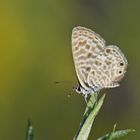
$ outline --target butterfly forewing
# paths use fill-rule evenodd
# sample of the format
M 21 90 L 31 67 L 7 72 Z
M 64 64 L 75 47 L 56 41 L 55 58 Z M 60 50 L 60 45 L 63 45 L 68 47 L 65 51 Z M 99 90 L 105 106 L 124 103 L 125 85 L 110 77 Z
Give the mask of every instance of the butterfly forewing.
M 89 73 L 92 68 L 93 63 L 94 59 L 95 58 L 101 53 L 102 53 L 105 47 L 105 43 L 104 39 L 100 37 L 101 36 L 91 30 L 84 27 L 75 27 L 72 32 L 72 49 L 75 66 L 78 79 L 82 87 L 88 90 L 87 81 L 87 77 Z

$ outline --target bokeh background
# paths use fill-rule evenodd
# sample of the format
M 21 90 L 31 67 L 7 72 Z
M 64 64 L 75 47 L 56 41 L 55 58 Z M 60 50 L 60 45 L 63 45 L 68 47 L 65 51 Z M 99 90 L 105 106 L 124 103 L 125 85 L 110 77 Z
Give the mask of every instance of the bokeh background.
M 124 140 L 136 140 L 140 139 L 140 63 L 140 42 L 140 0 L 135 0 L 65 0 L 1 0 L 0 5 L 0 140 L 24 140 L 28 118 L 30 118 L 34 126 L 35 136 L 35 140 L 72 140 L 77 130 L 86 105 L 83 97 L 75 93 L 69 98 L 66 96 L 72 91 L 72 87 L 77 83 L 71 50 L 71 32 L 73 27 L 79 25 L 87 27 L 97 32 L 106 40 L 107 44 L 115 44 L 119 46 L 128 58 L 129 66 L 125 77 L 122 82 L 120 87 L 113 89 L 104 90 L 102 93 L 107 93 L 106 99 L 101 111 L 95 121 L 89 140 L 96 139 L 112 129 L 114 123 L 118 123 L 117 128 L 119 129 L 132 128 L 136 129 L 136 132 L 125 137 Z M 59 84 L 55 84 L 54 81 L 71 81 Z

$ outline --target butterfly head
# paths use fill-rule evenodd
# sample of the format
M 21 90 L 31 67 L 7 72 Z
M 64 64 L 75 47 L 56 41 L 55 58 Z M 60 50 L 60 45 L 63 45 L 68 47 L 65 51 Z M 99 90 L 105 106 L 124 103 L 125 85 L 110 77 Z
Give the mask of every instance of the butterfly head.
M 78 93 L 87 94 L 90 93 L 85 89 L 79 84 L 78 84 L 76 88 L 75 87 L 75 91 Z
M 83 93 L 81 94 L 86 95 L 94 93 L 100 90 L 101 89 L 94 86 L 93 87 L 89 87 L 86 89 L 79 84 L 78 84 L 76 88 L 75 89 L 76 92 L 79 93 Z

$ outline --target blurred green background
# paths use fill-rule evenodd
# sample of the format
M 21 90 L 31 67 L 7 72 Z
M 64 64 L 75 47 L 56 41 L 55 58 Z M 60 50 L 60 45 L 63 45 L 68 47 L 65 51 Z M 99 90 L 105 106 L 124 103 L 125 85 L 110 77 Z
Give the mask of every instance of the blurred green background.
M 140 48 L 139 44 L 140 38 L 140 0 L 94 0 L 33 0 L 1 0 L 0 5 L 0 89 L 0 140 L 24 140 L 27 122 L 28 117 L 32 120 L 35 131 L 35 140 L 71 140 L 77 131 L 83 113 L 86 105 L 83 97 L 75 93 L 69 98 L 66 96 L 71 92 L 72 87 L 77 83 L 71 50 L 71 31 L 74 26 L 80 25 L 90 28 L 98 33 L 106 40 L 107 44 L 115 44 L 119 46 L 128 58 L 129 66 L 125 77 L 122 82 L 120 87 L 114 89 L 110 89 L 102 91 L 108 93 L 104 105 L 95 122 L 89 140 L 92 140 L 103 135 L 112 129 L 114 123 L 118 124 L 118 129 L 132 128 L 137 129 L 135 133 L 125 137 L 124 140 L 136 140 L 140 139 L 140 90 L 139 86 L 140 80 L 140 62 L 139 64 L 140 56 Z M 74 83 L 67 84 L 69 83 L 54 84 L 54 81 L 71 81 Z

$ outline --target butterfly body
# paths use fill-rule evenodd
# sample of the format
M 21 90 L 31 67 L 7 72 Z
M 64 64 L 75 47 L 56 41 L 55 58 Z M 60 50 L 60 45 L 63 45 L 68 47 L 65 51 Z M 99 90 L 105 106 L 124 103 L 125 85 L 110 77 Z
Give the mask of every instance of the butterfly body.
M 121 51 L 117 46 L 113 45 L 106 46 L 105 41 L 100 35 L 91 30 L 87 28 L 78 26 L 73 29 L 72 34 L 72 50 L 75 67 L 77 76 L 79 83 L 79 84 L 76 90 L 78 93 L 82 93 L 86 96 L 100 90 L 104 88 L 111 88 L 119 86 L 119 81 L 123 78 L 126 71 L 127 65 L 127 60 L 124 55 Z

